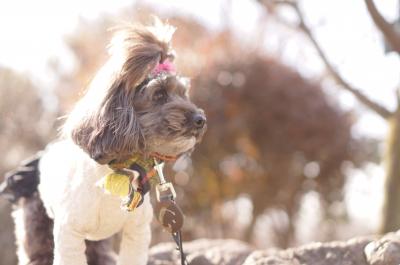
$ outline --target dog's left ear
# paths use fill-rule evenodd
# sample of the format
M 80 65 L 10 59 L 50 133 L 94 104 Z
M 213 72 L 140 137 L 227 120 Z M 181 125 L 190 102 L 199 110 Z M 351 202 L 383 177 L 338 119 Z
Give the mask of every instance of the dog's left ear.
M 154 25 L 149 27 L 132 26 L 132 25 L 126 27 L 117 33 L 112 40 L 109 51 L 111 55 L 119 60 L 122 64 L 120 76 L 124 82 L 125 89 L 129 90 L 135 88 L 142 83 L 145 78 L 155 69 L 158 64 L 163 62 L 167 59 L 172 61 L 174 56 L 170 46 L 170 42 L 175 29 L 175 28 L 167 24 L 163 24 L 160 20 L 156 19 Z

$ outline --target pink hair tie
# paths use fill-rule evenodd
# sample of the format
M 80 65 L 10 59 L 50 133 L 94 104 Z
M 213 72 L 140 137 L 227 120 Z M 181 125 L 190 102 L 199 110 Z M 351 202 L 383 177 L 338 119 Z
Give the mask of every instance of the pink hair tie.
M 175 67 L 171 61 L 167 60 L 166 60 L 163 62 L 158 64 L 154 69 L 151 74 L 153 76 L 155 76 L 161 73 L 169 73 L 174 74 L 175 72 Z

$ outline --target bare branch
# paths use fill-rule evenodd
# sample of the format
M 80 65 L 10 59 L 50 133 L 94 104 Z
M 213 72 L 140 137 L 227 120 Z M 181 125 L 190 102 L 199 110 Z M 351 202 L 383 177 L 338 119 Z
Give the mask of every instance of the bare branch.
M 400 53 L 400 35 L 396 30 L 394 26 L 385 20 L 385 19 L 379 12 L 373 1 L 374 0 L 365 0 L 366 5 L 369 13 L 373 21 L 377 27 L 381 32 L 384 35 L 385 39 L 392 49 L 398 53 Z
M 299 19 L 299 28 L 304 32 L 311 42 L 318 53 L 325 66 L 331 75 L 338 84 L 344 89 L 348 91 L 354 95 L 358 100 L 370 109 L 385 119 L 390 117 L 394 114 L 383 106 L 376 102 L 375 102 L 365 95 L 363 93 L 343 79 L 343 78 L 335 68 L 329 60 L 316 39 L 309 28 L 304 19 L 304 16 L 302 12 L 296 2 L 290 2 L 289 6 L 293 7 Z

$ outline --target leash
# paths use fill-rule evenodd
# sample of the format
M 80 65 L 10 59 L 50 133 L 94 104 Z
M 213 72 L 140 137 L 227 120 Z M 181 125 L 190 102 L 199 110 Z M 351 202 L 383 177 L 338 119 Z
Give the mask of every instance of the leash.
M 183 250 L 182 241 L 181 231 L 180 230 L 177 232 L 172 234 L 172 236 L 174 240 L 177 245 L 177 249 L 180 253 L 181 263 L 181 265 L 189 265 L 189 264 L 186 259 L 186 256 Z
M 158 205 L 157 203 L 156 207 L 156 215 L 158 220 L 165 229 L 171 233 L 173 239 L 177 245 L 177 249 L 180 253 L 181 265 L 187 265 L 189 264 L 186 259 L 186 256 L 183 249 L 183 243 L 181 229 L 183 225 L 184 218 L 183 213 L 179 206 L 175 202 L 176 194 L 172 183 L 166 181 L 162 171 L 164 163 L 158 164 L 158 160 L 154 159 L 155 163 L 155 168 L 158 174 L 160 182 L 156 187 L 156 193 Z
M 121 207 L 127 211 L 133 211 L 143 203 L 144 196 L 150 191 L 151 187 L 155 187 L 157 202 L 155 206 L 155 214 L 157 219 L 166 231 L 167 230 L 171 234 L 174 241 L 180 254 L 181 265 L 188 265 L 185 254 L 183 250 L 182 235 L 181 231 L 184 221 L 184 216 L 182 211 L 175 201 L 176 197 L 176 192 L 171 182 L 167 182 L 163 173 L 163 168 L 165 161 L 175 161 L 176 157 L 162 155 L 157 153 L 152 153 L 149 158 L 144 159 L 141 154 L 134 154 L 130 159 L 120 162 L 111 162 L 109 165 L 114 172 L 106 176 L 101 184 L 103 188 L 112 194 L 124 197 Z M 133 185 L 137 179 L 137 188 Z

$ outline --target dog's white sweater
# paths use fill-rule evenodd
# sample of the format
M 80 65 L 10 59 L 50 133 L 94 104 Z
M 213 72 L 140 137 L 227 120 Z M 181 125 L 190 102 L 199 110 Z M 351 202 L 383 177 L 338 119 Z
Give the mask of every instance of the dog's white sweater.
M 120 209 L 121 198 L 107 194 L 95 184 L 111 170 L 105 165 L 99 165 L 69 139 L 51 144 L 46 150 L 40 162 L 40 180 L 39 191 L 47 212 L 54 221 L 54 238 L 55 242 L 54 265 L 86 265 L 84 240 L 102 240 L 122 230 L 122 239 L 118 261 L 118 265 L 143 265 L 147 263 L 148 248 L 151 236 L 150 225 L 153 213 L 148 194 L 146 195 L 143 204 L 132 213 L 126 212 Z

